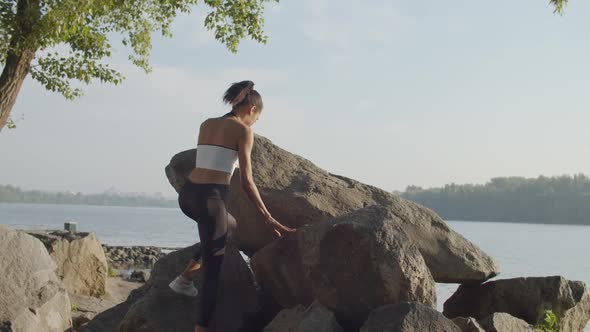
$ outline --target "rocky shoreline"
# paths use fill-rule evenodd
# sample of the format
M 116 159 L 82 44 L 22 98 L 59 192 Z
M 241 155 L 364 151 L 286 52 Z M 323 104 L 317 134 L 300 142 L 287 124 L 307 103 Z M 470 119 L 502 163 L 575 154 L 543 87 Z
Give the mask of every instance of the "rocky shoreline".
M 102 244 L 102 247 L 105 253 L 109 267 L 113 269 L 121 270 L 144 269 L 152 269 L 155 263 L 169 252 L 180 249 L 181 248 L 174 248 L 150 246 L 113 246 Z
M 559 276 L 500 279 L 500 265 L 479 247 L 450 228 L 434 211 L 377 188 L 320 169 L 309 161 L 279 148 L 266 139 L 256 136 L 252 158 L 255 182 L 268 209 L 286 225 L 298 231 L 277 239 L 240 189 L 239 170 L 233 175 L 227 209 L 238 219 L 237 228 L 230 228 L 220 277 L 216 311 L 210 326 L 210 332 L 419 332 L 498 332 L 533 331 L 536 324 L 548 322 L 547 313 L 554 315 L 554 326 L 544 331 L 581 332 L 590 318 L 590 296 L 586 284 Z M 172 251 L 157 247 L 100 245 L 93 233 L 69 233 L 62 231 L 29 234 L 0 225 L 0 269 L 12 272 L 0 274 L 0 331 L 62 331 L 69 329 L 92 332 L 160 332 L 193 331 L 200 314 L 201 293 L 195 297 L 181 296 L 167 286 L 184 268 L 200 244 Z M 124 301 L 117 304 L 106 301 L 110 295 L 108 273 L 115 268 L 152 270 L 150 274 L 138 270 L 133 277 L 146 283 L 127 283 L 132 289 Z M 175 155 L 165 171 L 170 182 L 178 191 L 194 166 L 195 150 L 189 150 Z M 459 288 L 444 304 L 443 312 L 437 311 L 435 282 L 459 284 Z M 82 312 L 96 308 L 92 315 L 79 318 L 72 314 L 73 304 L 83 306 Z M 204 275 L 201 269 L 194 285 L 202 288 Z
M 106 244 L 99 244 L 104 252 L 109 271 L 118 270 L 151 270 L 156 262 L 170 252 L 181 249 L 177 248 L 150 246 L 114 246 Z M 53 251 L 52 247 L 59 246 L 61 241 L 66 241 L 71 244 L 74 241 L 82 241 L 89 242 L 82 245 L 83 248 L 93 247 L 92 250 L 97 250 L 98 241 L 93 233 L 79 232 L 71 232 L 63 230 L 28 230 L 27 233 L 41 240 L 47 248 Z

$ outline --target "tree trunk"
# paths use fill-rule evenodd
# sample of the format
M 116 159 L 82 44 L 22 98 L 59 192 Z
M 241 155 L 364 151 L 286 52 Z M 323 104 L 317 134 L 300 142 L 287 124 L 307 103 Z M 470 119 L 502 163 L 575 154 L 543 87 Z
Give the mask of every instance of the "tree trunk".
M 30 70 L 31 62 L 33 61 L 38 44 L 36 38 L 35 31 L 40 20 L 41 14 L 40 0 L 18 0 L 15 19 L 17 29 L 12 33 L 10 44 L 10 48 L 6 56 L 5 64 L 0 77 L 0 131 L 4 128 L 9 118 L 12 109 L 15 103 L 23 82 Z
M 12 109 L 15 103 L 23 82 L 29 72 L 30 66 L 36 52 L 24 49 L 18 55 L 11 52 L 7 56 L 4 68 L 0 77 L 0 131 L 3 129 L 7 122 Z

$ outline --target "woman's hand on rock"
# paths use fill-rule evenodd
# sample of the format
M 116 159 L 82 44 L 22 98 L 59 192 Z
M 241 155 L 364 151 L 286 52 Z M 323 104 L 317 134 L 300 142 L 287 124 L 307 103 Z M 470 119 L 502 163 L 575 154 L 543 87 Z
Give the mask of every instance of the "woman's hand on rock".
M 273 231 L 277 236 L 281 237 L 283 232 L 288 233 L 292 233 L 296 230 L 283 225 L 271 216 L 270 215 L 266 217 L 266 221 L 273 229 Z

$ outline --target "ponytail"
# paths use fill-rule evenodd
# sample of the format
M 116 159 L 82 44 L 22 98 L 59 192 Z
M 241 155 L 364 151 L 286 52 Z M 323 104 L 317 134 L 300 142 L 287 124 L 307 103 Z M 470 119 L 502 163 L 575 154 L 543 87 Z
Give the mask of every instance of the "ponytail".
M 248 80 L 236 83 L 233 83 L 228 90 L 224 93 L 223 98 L 224 103 L 231 105 L 233 109 L 243 106 L 255 106 L 257 109 L 257 111 L 261 111 L 263 107 L 262 99 L 260 95 L 254 88 L 254 82 Z

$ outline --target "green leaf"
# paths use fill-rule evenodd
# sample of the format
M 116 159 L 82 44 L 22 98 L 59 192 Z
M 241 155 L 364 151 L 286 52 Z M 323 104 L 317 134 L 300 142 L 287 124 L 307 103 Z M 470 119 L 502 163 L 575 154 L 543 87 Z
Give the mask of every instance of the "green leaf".
M 567 5 L 568 1 L 569 0 L 550 0 L 550 2 L 554 7 L 554 13 L 556 13 L 562 15 L 563 15 L 565 6 Z
M 122 44 L 130 49 L 129 60 L 148 73 L 151 69 L 149 61 L 152 45 L 152 34 L 157 32 L 168 37 L 172 35 L 170 26 L 179 13 L 189 13 L 196 8 L 198 0 L 27 0 L 25 10 L 18 10 L 15 0 L 0 0 L 0 64 L 4 61 L 9 52 L 24 49 L 43 51 L 53 50 L 58 46 L 70 50 L 63 52 L 52 52 L 37 59 L 31 70 L 31 76 L 48 90 L 58 92 L 70 99 L 80 96 L 82 91 L 72 85 L 76 82 L 87 84 L 96 81 L 118 84 L 124 79 L 120 73 L 108 67 L 107 63 L 112 53 L 111 37 L 122 36 Z M 267 38 L 263 31 L 264 21 L 263 16 L 265 4 L 274 0 L 204 0 L 202 5 L 207 7 L 207 16 L 204 24 L 206 29 L 211 30 L 216 39 L 227 47 L 229 51 L 236 53 L 241 40 L 248 38 L 265 44 Z

